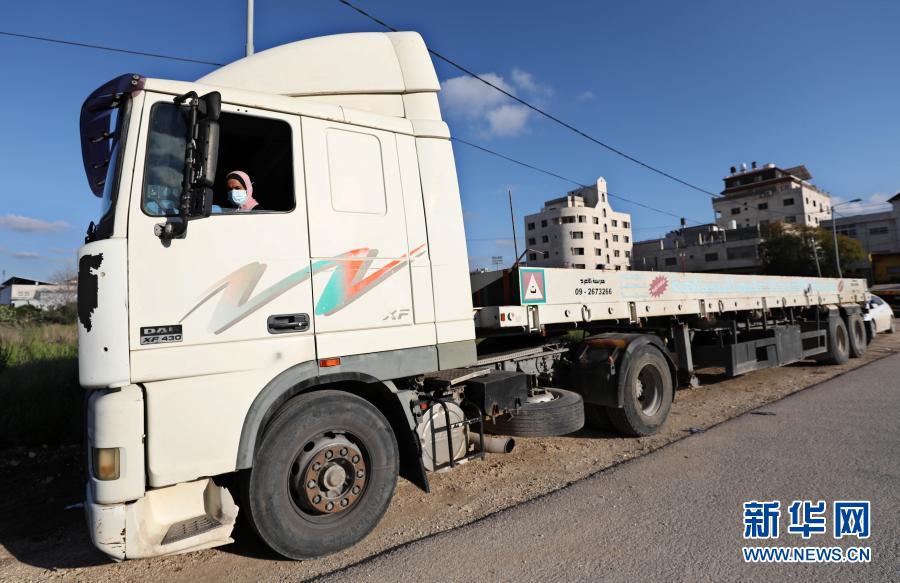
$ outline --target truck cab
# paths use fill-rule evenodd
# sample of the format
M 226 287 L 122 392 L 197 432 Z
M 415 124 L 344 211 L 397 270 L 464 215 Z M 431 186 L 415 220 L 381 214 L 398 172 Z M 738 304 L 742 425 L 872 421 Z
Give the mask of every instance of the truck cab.
M 89 391 L 88 432 L 90 467 L 87 496 L 94 542 L 113 557 L 139 557 L 200 548 L 227 540 L 237 510 L 230 494 L 209 478 L 251 468 L 265 424 L 282 403 L 305 387 L 327 387 L 341 381 L 369 401 L 397 398 L 402 388 L 385 381 L 474 364 L 475 339 L 462 212 L 448 128 L 441 118 L 436 94 L 440 87 L 422 38 L 416 33 L 362 33 L 300 41 L 244 58 L 191 83 L 124 75 L 100 87 L 83 104 L 81 122 L 84 163 L 91 190 L 101 201 L 100 218 L 89 230 L 79 254 L 79 370 L 81 384 Z M 227 175 L 234 170 L 248 175 L 258 207 L 243 213 L 228 199 Z M 401 424 L 411 419 L 408 408 L 396 413 Z

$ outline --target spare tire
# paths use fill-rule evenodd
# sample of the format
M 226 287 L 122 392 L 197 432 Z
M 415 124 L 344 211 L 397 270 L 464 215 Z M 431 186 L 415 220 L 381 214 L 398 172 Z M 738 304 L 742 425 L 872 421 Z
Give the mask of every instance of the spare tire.
M 571 391 L 554 388 L 545 389 L 548 400 L 531 399 L 519 408 L 515 414 L 492 422 L 488 421 L 484 425 L 486 433 L 522 437 L 547 437 L 565 435 L 577 431 L 583 427 L 585 418 L 583 399 L 580 395 Z

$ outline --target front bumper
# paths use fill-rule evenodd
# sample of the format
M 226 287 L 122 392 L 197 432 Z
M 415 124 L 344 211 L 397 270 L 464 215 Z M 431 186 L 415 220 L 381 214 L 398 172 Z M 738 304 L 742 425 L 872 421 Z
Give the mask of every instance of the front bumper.
M 215 547 L 233 542 L 230 536 L 239 510 L 227 489 L 216 485 L 210 478 L 195 481 L 148 491 L 138 500 L 126 503 L 98 504 L 94 499 L 90 485 L 87 486 L 85 509 L 91 540 L 98 549 L 116 560 L 162 556 Z

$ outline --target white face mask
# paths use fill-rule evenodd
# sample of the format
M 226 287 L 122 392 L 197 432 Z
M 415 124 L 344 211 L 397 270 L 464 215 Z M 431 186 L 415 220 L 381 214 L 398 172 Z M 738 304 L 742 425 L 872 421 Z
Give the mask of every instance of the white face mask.
M 239 206 L 243 204 L 247 199 L 247 191 L 245 190 L 231 189 L 228 194 L 230 199 L 232 203 Z

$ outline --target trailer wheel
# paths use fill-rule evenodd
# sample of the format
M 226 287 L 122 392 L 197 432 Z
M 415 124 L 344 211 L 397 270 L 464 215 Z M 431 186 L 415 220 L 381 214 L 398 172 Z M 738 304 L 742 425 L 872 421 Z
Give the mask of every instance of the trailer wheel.
M 485 423 L 485 432 L 489 433 L 519 437 L 548 437 L 564 435 L 577 431 L 584 426 L 585 419 L 583 399 L 579 394 L 566 390 L 551 388 L 529 398 L 528 402 L 521 406 L 515 415 L 507 418 Z
M 865 354 L 867 347 L 867 342 L 865 325 L 861 315 L 858 313 L 853 313 L 848 316 L 847 324 L 849 331 L 849 356 L 852 358 L 858 358 Z
M 280 410 L 267 428 L 256 454 L 253 468 L 243 482 L 243 504 L 252 527 L 263 541 L 276 552 L 291 559 L 304 559 L 323 556 L 353 546 L 371 532 L 387 509 L 395 488 L 398 471 L 398 448 L 391 425 L 375 407 L 360 397 L 340 391 L 324 390 L 296 396 Z
M 848 362 L 850 354 L 850 342 L 848 330 L 842 318 L 833 318 L 829 320 L 828 331 L 828 340 L 829 352 L 825 358 L 825 362 L 839 365 Z
M 656 349 L 649 346 L 645 346 L 638 349 L 632 356 L 624 381 L 624 397 L 623 408 L 610 408 L 607 412 L 614 426 L 621 432 L 630 436 L 645 436 L 657 433 L 666 420 L 672 404 L 674 391 L 672 379 L 668 365 L 662 354 Z

